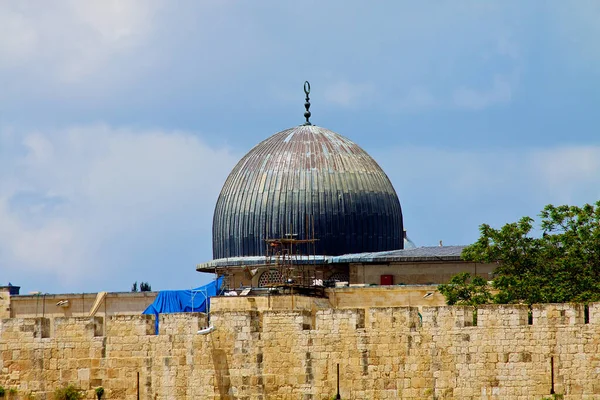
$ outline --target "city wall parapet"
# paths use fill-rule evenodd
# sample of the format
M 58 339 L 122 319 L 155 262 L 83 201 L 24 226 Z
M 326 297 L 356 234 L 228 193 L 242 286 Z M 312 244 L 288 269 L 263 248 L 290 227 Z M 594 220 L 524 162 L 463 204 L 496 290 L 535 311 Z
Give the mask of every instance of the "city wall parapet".
M 569 304 L 523 305 L 488 305 L 475 309 L 468 307 L 381 307 L 337 309 L 305 306 L 301 309 L 239 310 L 227 309 L 211 312 L 209 322 L 205 314 L 193 313 L 160 315 L 158 336 L 155 332 L 155 317 L 145 315 L 100 317 L 3 319 L 0 323 L 0 386 L 14 388 L 22 398 L 31 391 L 40 399 L 51 399 L 55 389 L 66 382 L 83 388 L 87 399 L 94 399 L 94 387 L 104 386 L 107 399 L 136 399 L 139 391 L 141 399 L 331 399 L 335 392 L 339 363 L 342 398 L 353 399 L 539 399 L 550 394 L 554 373 L 554 391 L 569 399 L 600 398 L 600 303 L 587 306 Z M 196 333 L 210 324 L 216 329 L 204 336 Z M 310 304 L 306 298 L 297 304 Z
M 11 296 L 8 292 L 8 287 L 0 287 L 0 318 L 21 318 L 44 317 L 50 318 L 63 317 L 88 317 L 98 298 L 98 293 L 46 294 L 41 293 Z M 106 293 L 96 311 L 96 315 L 104 317 L 114 315 L 136 315 L 154 301 L 158 292 L 115 292 Z

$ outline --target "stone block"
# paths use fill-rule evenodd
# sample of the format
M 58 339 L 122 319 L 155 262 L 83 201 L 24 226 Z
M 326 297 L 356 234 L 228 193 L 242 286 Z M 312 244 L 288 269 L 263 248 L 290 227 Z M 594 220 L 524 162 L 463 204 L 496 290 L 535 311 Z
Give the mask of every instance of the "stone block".
M 529 307 L 526 305 L 484 305 L 477 308 L 477 326 L 488 327 L 500 327 L 523 326 L 528 324 Z

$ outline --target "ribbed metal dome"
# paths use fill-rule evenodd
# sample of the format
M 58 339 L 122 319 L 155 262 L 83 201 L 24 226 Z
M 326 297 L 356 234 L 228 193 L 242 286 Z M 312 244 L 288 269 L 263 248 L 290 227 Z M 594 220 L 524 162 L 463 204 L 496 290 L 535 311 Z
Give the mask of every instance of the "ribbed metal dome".
M 265 254 L 266 245 L 265 238 L 280 238 L 293 233 L 297 239 L 307 239 L 313 235 L 317 239 L 315 253 L 321 255 L 337 255 L 353 253 L 403 249 L 403 225 L 401 207 L 396 193 L 389 179 L 373 158 L 352 141 L 332 131 L 313 125 L 295 127 L 278 133 L 261 142 L 240 160 L 226 180 L 217 202 L 213 222 L 213 253 L 215 259 L 240 256 L 259 256 Z

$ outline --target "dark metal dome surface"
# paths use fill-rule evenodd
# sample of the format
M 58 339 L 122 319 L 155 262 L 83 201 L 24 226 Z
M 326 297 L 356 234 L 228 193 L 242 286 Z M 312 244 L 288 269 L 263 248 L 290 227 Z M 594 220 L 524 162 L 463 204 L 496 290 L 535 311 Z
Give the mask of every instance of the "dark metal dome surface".
M 282 238 L 291 233 L 298 239 L 312 238 L 314 227 L 315 254 L 331 255 L 403 249 L 403 225 L 401 207 L 396 193 L 389 179 L 373 158 L 352 141 L 332 131 L 313 125 L 296 127 L 277 133 L 257 145 L 239 161 L 227 179 L 217 201 L 213 222 L 213 255 L 215 259 L 231 257 L 264 255 L 266 251 L 266 238 Z

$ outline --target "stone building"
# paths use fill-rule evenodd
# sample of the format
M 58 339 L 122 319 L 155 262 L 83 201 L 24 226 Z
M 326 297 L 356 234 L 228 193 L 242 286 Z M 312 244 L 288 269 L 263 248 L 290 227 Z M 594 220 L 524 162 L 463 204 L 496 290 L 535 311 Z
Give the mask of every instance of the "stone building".
M 349 139 L 309 123 L 308 91 L 304 125 L 281 132 L 257 145 L 240 161 L 227 180 L 216 205 L 213 228 L 214 259 L 198 266 L 196 270 L 226 276 L 230 296 L 213 297 L 209 314 L 188 312 L 153 315 L 140 314 L 155 298 L 157 293 L 40 294 L 20 295 L 14 286 L 0 287 L 0 384 L 9 399 L 53 399 L 56 389 L 69 383 L 81 389 L 85 399 L 96 399 L 96 389 L 103 387 L 105 399 L 171 399 L 325 400 L 340 394 L 342 399 L 442 399 L 451 400 L 500 399 L 535 400 L 552 395 L 566 399 L 594 399 L 600 397 L 600 304 L 490 305 L 479 307 L 447 307 L 435 284 L 447 281 L 453 274 L 465 271 L 488 278 L 494 266 L 461 261 L 462 246 L 415 247 L 406 239 L 399 199 L 389 179 L 373 159 Z
M 462 246 L 416 248 L 406 235 L 399 198 L 390 180 L 374 159 L 350 139 L 310 122 L 309 86 L 306 82 L 306 123 L 277 133 L 258 144 L 241 159 L 227 178 L 216 204 L 213 222 L 213 260 L 199 265 L 196 270 L 226 276 L 229 289 L 265 286 L 288 283 L 300 286 L 310 286 L 318 282 L 344 282 L 354 285 L 434 284 L 446 282 L 453 274 L 465 271 L 487 277 L 493 272 L 493 266 L 464 262 L 460 257 Z

